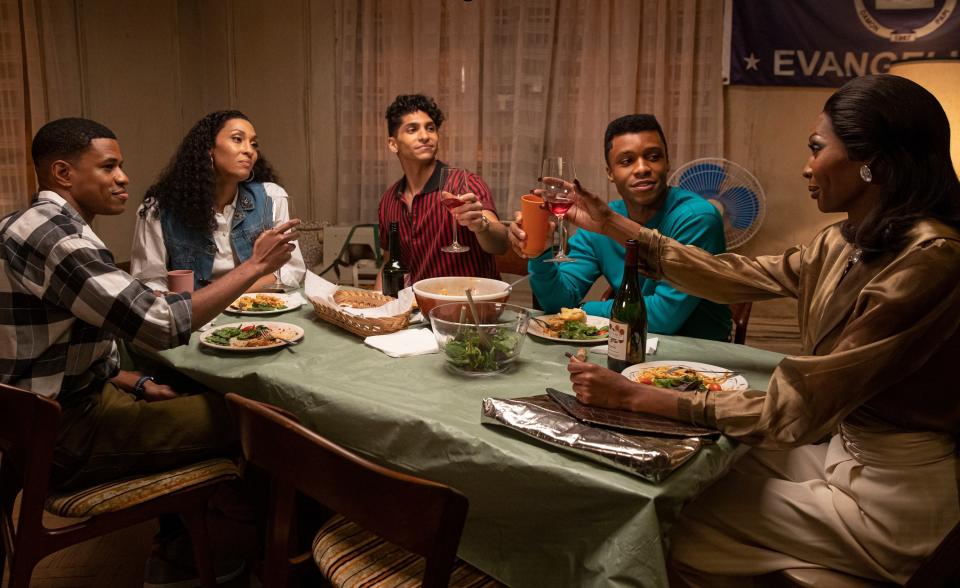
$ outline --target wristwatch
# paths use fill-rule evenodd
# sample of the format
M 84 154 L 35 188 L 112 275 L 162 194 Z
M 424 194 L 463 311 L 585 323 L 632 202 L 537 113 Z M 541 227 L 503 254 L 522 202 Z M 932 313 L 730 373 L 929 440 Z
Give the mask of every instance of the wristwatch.
M 142 398 L 144 393 L 145 383 L 148 381 L 155 381 L 155 378 L 152 376 L 146 375 L 140 377 L 137 381 L 135 385 L 132 393 L 138 398 Z

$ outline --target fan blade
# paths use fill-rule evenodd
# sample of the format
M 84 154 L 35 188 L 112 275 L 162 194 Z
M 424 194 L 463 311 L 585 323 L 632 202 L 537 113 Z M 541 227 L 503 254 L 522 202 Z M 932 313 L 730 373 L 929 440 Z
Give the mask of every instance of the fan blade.
M 723 204 L 726 217 L 732 227 L 741 230 L 748 229 L 759 216 L 760 204 L 757 195 L 751 190 L 743 186 L 736 186 L 726 190 L 716 198 Z
M 726 178 L 726 173 L 722 166 L 711 163 L 700 163 L 692 166 L 682 172 L 677 185 L 681 188 L 698 194 L 705 198 L 715 198 L 719 193 L 720 187 Z

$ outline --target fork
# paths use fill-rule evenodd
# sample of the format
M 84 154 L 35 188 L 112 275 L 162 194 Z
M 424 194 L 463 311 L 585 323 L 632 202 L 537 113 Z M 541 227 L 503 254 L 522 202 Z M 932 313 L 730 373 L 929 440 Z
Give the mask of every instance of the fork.
M 281 337 L 268 333 L 272 340 L 278 340 L 283 342 L 291 346 L 300 344 L 303 340 L 293 340 Z
M 289 346 L 297 345 L 303 340 L 301 339 L 296 341 L 282 337 L 273 334 L 269 328 L 263 328 L 259 330 L 261 334 L 268 337 L 272 340 L 282 341 L 287 344 L 289 350 Z M 290 351 L 293 352 L 292 348 Z
M 704 370 L 698 369 L 688 366 L 681 365 L 672 367 L 665 373 L 669 374 L 674 372 L 680 369 L 689 369 L 695 371 L 699 373 L 710 374 L 728 374 L 732 377 L 733 376 L 741 375 L 741 372 L 737 371 L 729 370 Z
M 545 321 L 539 318 L 534 316 L 530 316 L 529 319 L 535 322 L 545 329 L 550 330 L 550 325 Z

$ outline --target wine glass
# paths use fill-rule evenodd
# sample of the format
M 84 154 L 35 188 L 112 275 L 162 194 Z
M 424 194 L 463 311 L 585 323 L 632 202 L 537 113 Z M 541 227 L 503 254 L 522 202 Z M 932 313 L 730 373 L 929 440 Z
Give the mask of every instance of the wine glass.
M 573 163 L 569 158 L 553 156 L 544 158 L 541 170 L 542 195 L 549 210 L 557 218 L 557 229 L 560 233 L 560 250 L 555 256 L 544 261 L 556 263 L 571 262 L 576 260 L 566 255 L 567 231 L 565 225 L 565 215 L 568 210 L 576 201 L 576 193 L 563 183 L 572 183 L 575 177 Z
M 276 293 L 286 293 L 296 289 L 296 287 L 288 285 L 282 282 L 281 278 L 282 266 L 273 272 L 274 278 L 274 282 L 263 287 L 263 292 Z
M 460 196 L 468 192 L 465 180 L 465 170 L 457 168 L 445 167 L 440 170 L 440 202 L 451 212 L 453 219 L 453 236 L 452 243 L 441 248 L 441 251 L 452 253 L 461 253 L 469 251 L 470 247 L 460 244 L 458 240 L 459 225 L 455 215 L 452 211 L 463 204 Z

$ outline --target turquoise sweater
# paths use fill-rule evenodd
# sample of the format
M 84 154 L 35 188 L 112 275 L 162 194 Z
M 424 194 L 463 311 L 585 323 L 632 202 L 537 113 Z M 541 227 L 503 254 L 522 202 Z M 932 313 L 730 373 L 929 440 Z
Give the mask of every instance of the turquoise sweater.
M 569 240 L 569 255 L 578 261 L 560 264 L 544 262 L 553 254 L 549 251 L 528 263 L 533 293 L 546 312 L 558 312 L 561 307 L 573 307 L 579 304 L 601 274 L 616 291 L 622 282 L 625 253 L 624 247 L 608 237 L 580 228 Z M 686 294 L 663 282 L 641 277 L 641 286 L 647 310 L 649 332 L 679 335 L 724 341 L 728 340 L 732 325 L 729 307 Z M 708 201 L 691 192 L 671 187 L 662 208 L 645 226 L 683 243 L 695 245 L 713 254 L 725 252 L 724 230 L 720 214 Z M 584 302 L 583 308 L 589 315 L 610 316 L 612 300 Z M 620 215 L 627 216 L 626 203 L 620 199 L 609 206 Z

